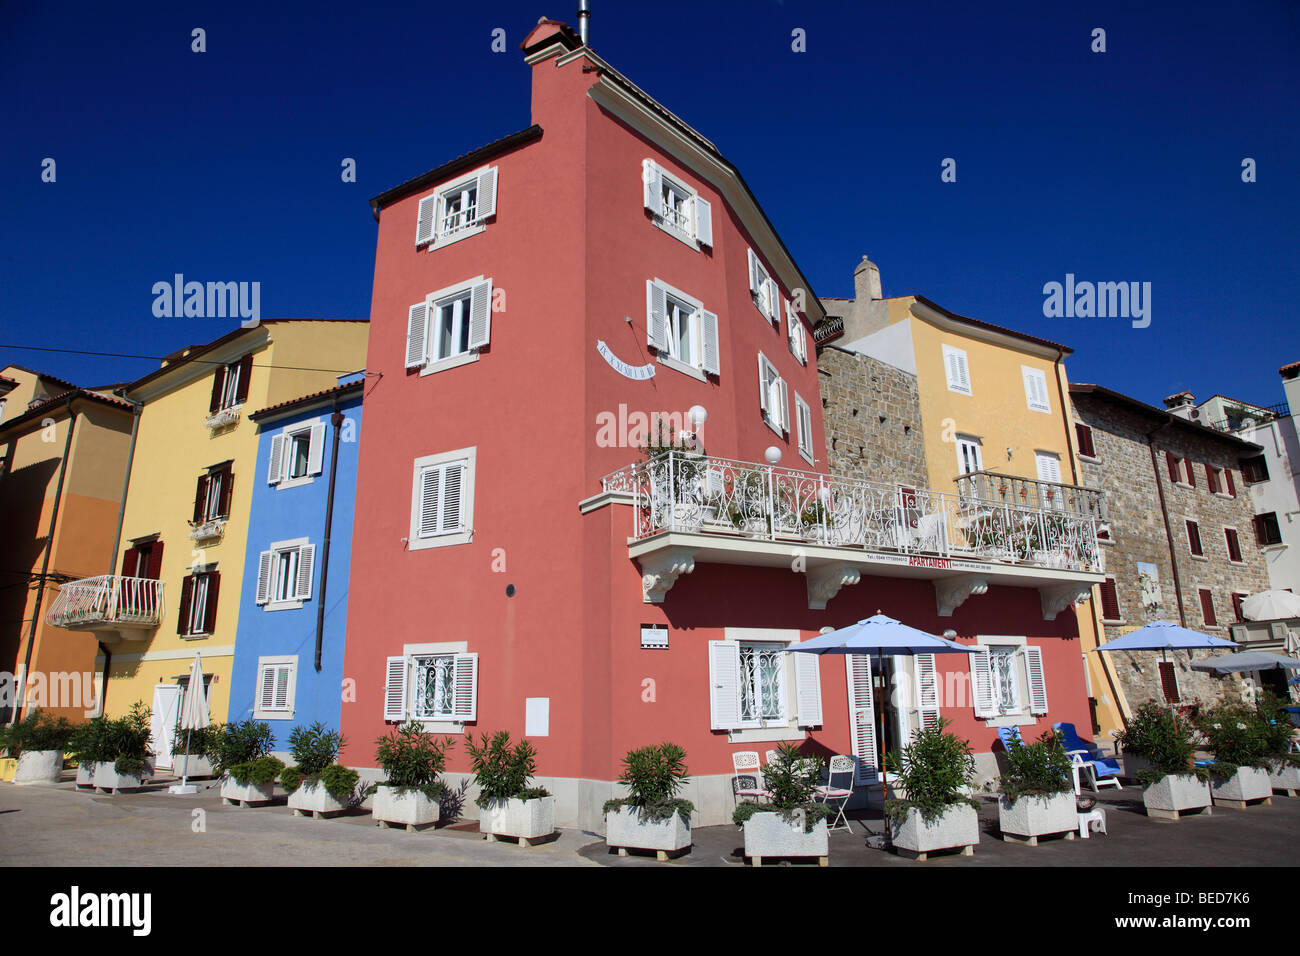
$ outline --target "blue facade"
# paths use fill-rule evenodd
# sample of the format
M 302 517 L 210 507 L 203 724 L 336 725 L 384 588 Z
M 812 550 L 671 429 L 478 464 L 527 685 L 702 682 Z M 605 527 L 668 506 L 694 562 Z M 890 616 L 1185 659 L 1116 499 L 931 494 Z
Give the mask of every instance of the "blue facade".
M 258 466 L 254 481 L 229 703 L 229 720 L 265 720 L 275 732 L 275 750 L 288 750 L 287 737 L 294 727 L 318 721 L 333 729 L 339 729 L 343 686 L 344 649 L 361 417 L 362 382 L 355 376 L 342 378 L 340 387 L 318 397 L 253 414 L 260 432 Z M 338 444 L 323 621 L 320 631 L 320 670 L 316 666 L 318 621 L 325 561 L 324 541 L 332 459 L 337 434 Z M 332 420 L 335 409 L 344 417 L 337 432 Z

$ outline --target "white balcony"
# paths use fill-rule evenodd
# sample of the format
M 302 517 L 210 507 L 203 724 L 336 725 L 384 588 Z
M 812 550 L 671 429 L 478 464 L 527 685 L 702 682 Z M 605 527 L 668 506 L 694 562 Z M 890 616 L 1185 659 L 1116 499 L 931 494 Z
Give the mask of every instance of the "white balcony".
M 146 632 L 159 626 L 164 613 L 163 582 L 158 580 L 112 575 L 100 575 L 63 584 L 48 612 L 46 621 L 52 626 L 73 630 L 116 631 L 126 640 L 145 640 L 150 636 Z
M 242 406 L 238 405 L 222 409 L 206 417 L 205 424 L 210 430 L 214 430 L 232 425 L 239 421 Z
M 220 538 L 223 534 L 227 519 L 222 518 L 196 522 L 191 521 L 192 530 L 189 535 L 190 539 L 196 543 Z
M 939 613 L 947 616 L 969 596 L 985 593 L 990 583 L 1037 587 L 1042 591 L 1044 616 L 1052 620 L 1061 609 L 1088 596 L 1091 585 L 1103 581 L 1096 533 L 1098 518 L 1086 508 L 1070 510 L 938 492 L 890 483 L 846 478 L 673 451 L 613 473 L 603 480 L 605 493 L 629 496 L 633 507 L 633 530 L 628 553 L 642 566 L 646 602 L 659 603 L 680 574 L 692 571 L 696 562 L 793 567 L 806 573 L 810 607 L 821 607 L 845 585 L 859 582 L 861 574 L 934 579 Z

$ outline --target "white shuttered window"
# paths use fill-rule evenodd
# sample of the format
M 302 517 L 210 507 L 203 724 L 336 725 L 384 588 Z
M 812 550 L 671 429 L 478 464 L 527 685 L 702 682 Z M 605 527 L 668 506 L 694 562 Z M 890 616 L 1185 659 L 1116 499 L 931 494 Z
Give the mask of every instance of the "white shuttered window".
M 418 203 L 416 245 L 436 248 L 484 231 L 486 221 L 496 215 L 498 167 L 484 167 L 473 171 L 439 187 L 431 194 L 421 199 Z
M 697 190 L 682 179 L 667 171 L 653 159 L 643 159 L 641 170 L 643 207 L 651 214 L 652 221 L 661 228 L 695 248 L 713 245 L 711 204 L 700 195 Z
M 269 549 L 260 553 L 258 570 L 256 603 L 265 606 L 270 610 L 298 607 L 312 596 L 316 545 L 309 542 L 307 538 L 272 543 Z
M 254 702 L 254 719 L 288 720 L 293 719 L 297 662 L 297 656 L 285 657 L 258 657 L 258 669 L 257 696 Z
M 943 344 L 942 348 L 947 385 L 948 389 L 966 395 L 972 394 L 967 355 L 966 351 Z
M 464 723 L 477 721 L 478 653 L 417 653 L 387 658 L 384 703 L 384 721 L 399 723 L 409 719 L 425 722 L 443 722 Z
M 647 344 L 657 352 L 664 363 L 681 371 L 720 375 L 720 350 L 718 338 L 718 316 L 704 308 L 699 300 L 656 278 L 647 280 Z
M 1045 373 L 1041 370 L 1031 368 L 1026 366 L 1022 366 L 1022 374 L 1025 388 L 1027 407 L 1031 410 L 1050 412 L 1051 408 L 1050 400 Z
M 451 544 L 468 543 L 472 534 L 475 449 L 471 448 L 417 459 L 414 466 L 413 477 L 411 527 L 407 549 L 414 550 Z

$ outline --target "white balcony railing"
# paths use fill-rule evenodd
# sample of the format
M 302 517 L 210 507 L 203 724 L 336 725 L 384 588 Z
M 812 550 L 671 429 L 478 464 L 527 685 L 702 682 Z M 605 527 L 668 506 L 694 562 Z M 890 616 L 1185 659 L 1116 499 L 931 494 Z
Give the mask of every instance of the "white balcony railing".
M 226 518 L 217 518 L 196 523 L 191 521 L 192 530 L 189 535 L 190 539 L 196 542 L 214 539 L 223 536 Z
M 618 471 L 603 479 L 604 491 L 632 494 L 634 507 L 634 537 L 641 540 L 663 532 L 709 533 L 940 557 L 954 557 L 1091 572 L 1101 570 L 1095 514 L 944 493 L 895 484 L 847 478 L 673 451 Z
M 477 224 L 477 203 L 469 205 L 464 211 L 458 210 L 447 213 L 442 217 L 438 231 L 439 238 L 447 237 L 461 232 Z
M 62 586 L 47 615 L 47 621 L 52 626 L 73 629 L 153 628 L 158 626 L 164 613 L 163 582 L 158 580 L 112 575 L 102 575 L 69 582 Z
M 964 506 L 1001 506 L 1032 507 L 1051 512 L 1064 512 L 1093 518 L 1101 524 L 1107 520 L 1104 495 L 1101 491 L 1079 486 L 982 471 L 961 475 L 955 479 L 958 496 Z
M 235 405 L 218 411 L 209 415 L 205 419 L 205 426 L 213 430 L 231 425 L 239 420 L 241 405 Z

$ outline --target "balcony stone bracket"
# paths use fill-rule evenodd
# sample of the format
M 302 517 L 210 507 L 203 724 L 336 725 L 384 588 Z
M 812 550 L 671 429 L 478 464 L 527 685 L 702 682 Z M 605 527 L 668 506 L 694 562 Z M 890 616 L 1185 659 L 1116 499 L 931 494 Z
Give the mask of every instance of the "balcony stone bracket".
M 637 558 L 642 572 L 643 598 L 644 603 L 663 603 L 665 596 L 681 575 L 693 572 L 695 565 L 694 557 L 696 549 L 680 547 L 672 547 L 661 552 Z
M 836 563 L 807 570 L 805 574 L 809 609 L 825 610 L 828 602 L 845 586 L 859 583 L 861 576 L 861 570 L 852 564 Z
M 1043 616 L 1044 620 L 1051 621 L 1063 610 L 1082 603 L 1091 597 L 1091 585 L 1075 583 L 1039 588 Z
M 933 582 L 935 590 L 938 615 L 944 617 L 951 617 L 956 609 L 972 596 L 985 594 L 988 590 L 988 582 L 983 578 L 972 574 L 952 578 L 938 579 Z

